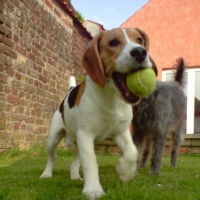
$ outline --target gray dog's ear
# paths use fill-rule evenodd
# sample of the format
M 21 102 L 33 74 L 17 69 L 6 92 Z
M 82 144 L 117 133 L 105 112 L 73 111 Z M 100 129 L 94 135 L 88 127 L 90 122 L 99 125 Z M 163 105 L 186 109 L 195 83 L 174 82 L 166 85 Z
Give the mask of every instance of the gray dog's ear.
M 88 74 L 92 79 L 93 81 L 99 85 L 99 86 L 104 87 L 105 81 L 105 76 L 103 64 L 100 56 L 98 46 L 99 48 L 99 43 L 103 35 L 103 32 L 100 32 L 89 44 L 83 56 L 82 63 L 83 66 L 86 70 Z
M 157 77 L 158 74 L 158 70 L 155 62 L 152 58 L 153 57 L 149 56 L 150 60 L 151 64 L 152 62 L 152 67 Z

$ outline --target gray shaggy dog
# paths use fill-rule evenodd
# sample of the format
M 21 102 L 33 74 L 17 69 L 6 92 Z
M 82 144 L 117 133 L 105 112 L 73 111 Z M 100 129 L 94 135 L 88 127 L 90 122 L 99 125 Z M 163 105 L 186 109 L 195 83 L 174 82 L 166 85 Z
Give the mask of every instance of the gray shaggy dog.
M 163 150 L 164 148 L 167 134 L 171 133 L 172 135 L 173 146 L 171 154 L 171 166 L 176 167 L 177 151 L 181 143 L 181 134 L 185 126 L 186 104 L 186 98 L 183 91 L 184 79 L 184 72 L 186 68 L 185 61 L 180 57 L 176 62 L 175 66 L 176 70 L 174 74 L 174 81 L 166 81 L 168 82 L 157 81 L 155 90 L 150 96 L 141 99 L 141 100 L 137 105 L 133 107 L 133 118 L 132 122 L 133 130 L 133 140 L 137 147 L 139 152 L 138 167 L 144 167 L 146 163 L 150 150 L 152 155 L 151 162 L 151 167 L 149 173 L 151 175 L 158 173 L 159 175 Z

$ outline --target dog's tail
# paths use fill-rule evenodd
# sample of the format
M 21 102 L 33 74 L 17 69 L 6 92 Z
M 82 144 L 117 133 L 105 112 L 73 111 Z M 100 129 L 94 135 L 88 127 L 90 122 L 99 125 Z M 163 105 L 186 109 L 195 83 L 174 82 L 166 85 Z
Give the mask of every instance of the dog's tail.
M 174 67 L 176 70 L 176 72 L 174 74 L 174 80 L 180 84 L 182 86 L 186 85 L 185 84 L 185 71 L 187 67 L 187 65 L 184 59 L 182 58 L 180 58 L 176 60 L 176 65 L 175 63 Z
M 70 77 L 68 85 L 69 90 L 76 86 L 76 80 L 74 76 L 70 76 Z

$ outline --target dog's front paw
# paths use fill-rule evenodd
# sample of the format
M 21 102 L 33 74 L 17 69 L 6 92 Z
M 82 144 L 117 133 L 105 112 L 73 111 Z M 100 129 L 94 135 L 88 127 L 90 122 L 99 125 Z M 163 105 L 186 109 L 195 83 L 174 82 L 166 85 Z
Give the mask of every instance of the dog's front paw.
M 42 178 L 51 178 L 52 177 L 52 173 L 44 173 L 39 177 Z
M 93 200 L 101 198 L 104 194 L 105 196 L 105 192 L 103 190 L 102 186 L 100 185 L 96 187 L 95 188 L 93 184 L 92 187 L 84 187 L 83 191 L 81 192 L 86 195 L 89 200 Z
M 159 175 L 160 171 L 159 173 L 159 170 L 151 169 L 149 171 L 149 175 L 153 176 L 154 175 Z
M 132 162 L 128 160 L 121 158 L 120 157 L 119 161 L 116 166 L 116 170 L 118 173 L 120 180 L 123 180 L 121 181 L 126 182 L 132 180 L 135 175 L 137 167 L 137 163 L 132 161 Z
M 100 192 L 94 191 L 92 192 L 85 193 L 86 197 L 87 195 L 88 200 L 94 200 L 99 199 L 104 195 L 106 194 L 104 192 Z
M 83 178 L 79 177 L 81 176 L 79 175 L 75 176 L 71 176 L 71 180 L 78 180 L 83 181 Z

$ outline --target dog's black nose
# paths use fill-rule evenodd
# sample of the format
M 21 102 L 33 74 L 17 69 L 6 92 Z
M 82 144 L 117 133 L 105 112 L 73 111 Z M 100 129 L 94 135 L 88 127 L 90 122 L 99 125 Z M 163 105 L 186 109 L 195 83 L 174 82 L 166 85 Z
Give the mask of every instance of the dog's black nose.
M 142 47 L 135 47 L 137 48 L 133 48 L 130 52 L 131 56 L 135 58 L 137 62 L 138 61 L 140 63 L 144 60 L 147 54 L 146 50 Z

